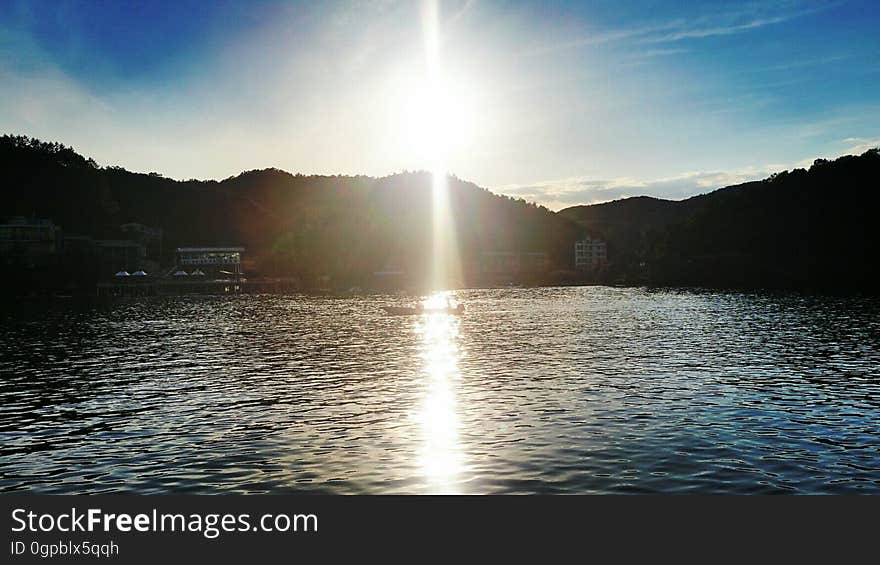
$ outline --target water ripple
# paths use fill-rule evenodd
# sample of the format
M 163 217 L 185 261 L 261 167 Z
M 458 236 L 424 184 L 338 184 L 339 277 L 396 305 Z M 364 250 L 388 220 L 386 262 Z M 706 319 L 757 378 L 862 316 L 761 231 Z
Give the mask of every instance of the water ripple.
M 238 493 L 324 492 L 329 493 L 651 493 L 880 493 L 880 302 L 873 298 L 581 287 L 458 291 L 454 297 L 467 305 L 465 316 L 388 317 L 380 307 L 398 301 L 390 296 L 331 298 L 296 296 L 176 297 L 115 302 L 71 301 L 9 305 L 0 315 L 0 490 L 41 492 Z

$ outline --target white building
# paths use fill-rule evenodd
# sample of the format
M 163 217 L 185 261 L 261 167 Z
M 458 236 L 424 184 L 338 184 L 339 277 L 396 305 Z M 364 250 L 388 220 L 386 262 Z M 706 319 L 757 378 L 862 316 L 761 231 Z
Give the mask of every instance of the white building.
M 587 236 L 585 238 L 575 242 L 575 269 L 581 271 L 601 270 L 607 263 L 607 243 L 602 240 L 593 238 Z

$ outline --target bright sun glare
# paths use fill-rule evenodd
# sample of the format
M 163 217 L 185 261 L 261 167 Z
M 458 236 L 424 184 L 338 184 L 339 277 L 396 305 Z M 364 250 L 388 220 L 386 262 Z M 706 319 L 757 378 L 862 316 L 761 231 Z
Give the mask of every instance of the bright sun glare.
M 453 156 L 466 150 L 477 134 L 479 118 L 477 108 L 480 100 L 477 95 L 480 90 L 474 80 L 456 71 L 458 67 L 445 61 L 438 3 L 434 0 L 424 0 L 422 8 L 423 58 L 418 61 L 411 61 L 399 67 L 387 78 L 386 87 L 390 123 L 397 135 L 400 154 L 432 170 L 447 169 Z
M 431 284 L 434 289 L 450 288 L 456 284 L 460 274 L 460 266 L 447 182 L 448 163 L 453 142 L 465 127 L 467 116 L 461 97 L 454 96 L 444 73 L 441 54 L 442 43 L 439 27 L 439 14 L 436 0 L 425 0 L 423 10 L 423 23 L 425 50 L 425 81 L 423 87 L 412 99 L 415 106 L 414 125 L 421 128 L 418 135 L 431 163 L 432 183 L 432 217 L 433 231 Z
M 461 101 L 451 90 L 442 70 L 441 60 L 438 9 L 436 0 L 425 0 L 423 19 L 426 60 L 426 78 L 424 87 L 412 97 L 411 118 L 421 141 L 430 157 L 432 180 L 432 264 L 431 283 L 434 289 L 448 288 L 455 283 L 459 262 L 447 180 L 448 159 L 455 140 L 466 126 L 467 112 Z M 445 315 L 436 316 L 428 315 L 422 322 L 421 331 L 424 338 L 424 358 L 427 377 L 425 400 L 420 415 L 425 442 L 422 457 L 422 465 L 433 492 L 449 493 L 458 491 L 457 483 L 462 464 L 458 433 L 455 387 L 457 372 L 457 317 Z M 424 302 L 427 309 L 441 308 L 453 297 L 448 291 L 435 293 Z
M 456 393 L 458 377 L 458 344 L 459 322 L 457 316 L 429 315 L 421 318 L 417 323 L 417 331 L 422 335 L 423 358 L 425 370 L 425 391 L 423 403 L 416 417 L 422 427 L 423 445 L 420 460 L 431 494 L 454 494 L 460 492 L 462 486 L 458 484 L 465 466 L 459 436 L 460 421 L 458 417 Z M 451 292 L 438 292 L 430 296 L 425 302 L 426 308 L 441 307 L 454 298 Z
M 471 98 L 460 85 L 452 84 L 441 76 L 422 84 L 415 84 L 405 87 L 407 92 L 403 97 L 402 118 L 405 138 L 416 147 L 425 160 L 430 163 L 432 168 L 440 167 L 446 168 L 451 153 L 464 147 L 473 134 L 475 125 L 475 114 Z

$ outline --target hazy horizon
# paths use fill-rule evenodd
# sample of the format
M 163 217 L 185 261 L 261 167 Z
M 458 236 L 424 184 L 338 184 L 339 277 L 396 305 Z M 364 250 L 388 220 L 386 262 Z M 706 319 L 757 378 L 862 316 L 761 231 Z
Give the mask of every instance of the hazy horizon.
M 439 2 L 437 24 L 440 79 L 429 77 L 421 2 L 345 2 L 317 6 L 293 1 L 244 6 L 234 3 L 130 6 L 0 0 L 0 129 L 64 143 L 101 163 L 181 179 L 222 179 L 249 170 L 273 167 L 294 173 L 387 176 L 405 170 L 432 170 L 437 146 L 444 146 L 448 172 L 497 193 L 526 198 L 553 209 L 643 195 L 676 200 L 799 166 L 880 145 L 878 5 L 857 1 L 788 1 L 766 5 L 705 2 L 688 8 L 647 1 L 621 3 Z

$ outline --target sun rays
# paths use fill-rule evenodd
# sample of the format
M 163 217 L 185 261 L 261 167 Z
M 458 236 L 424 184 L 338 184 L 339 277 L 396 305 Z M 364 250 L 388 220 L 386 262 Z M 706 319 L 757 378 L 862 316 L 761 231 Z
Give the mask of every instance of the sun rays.
M 461 271 L 455 232 L 455 224 L 452 212 L 447 175 L 448 160 L 455 131 L 450 129 L 462 116 L 456 113 L 462 109 L 454 104 L 450 96 L 443 69 L 441 31 L 439 27 L 439 10 L 436 0 L 425 0 L 423 7 L 423 24 L 425 55 L 425 113 L 428 119 L 424 120 L 426 130 L 423 134 L 433 153 L 430 158 L 432 183 L 432 255 L 430 279 L 431 288 L 435 290 L 447 289 L 460 284 Z

